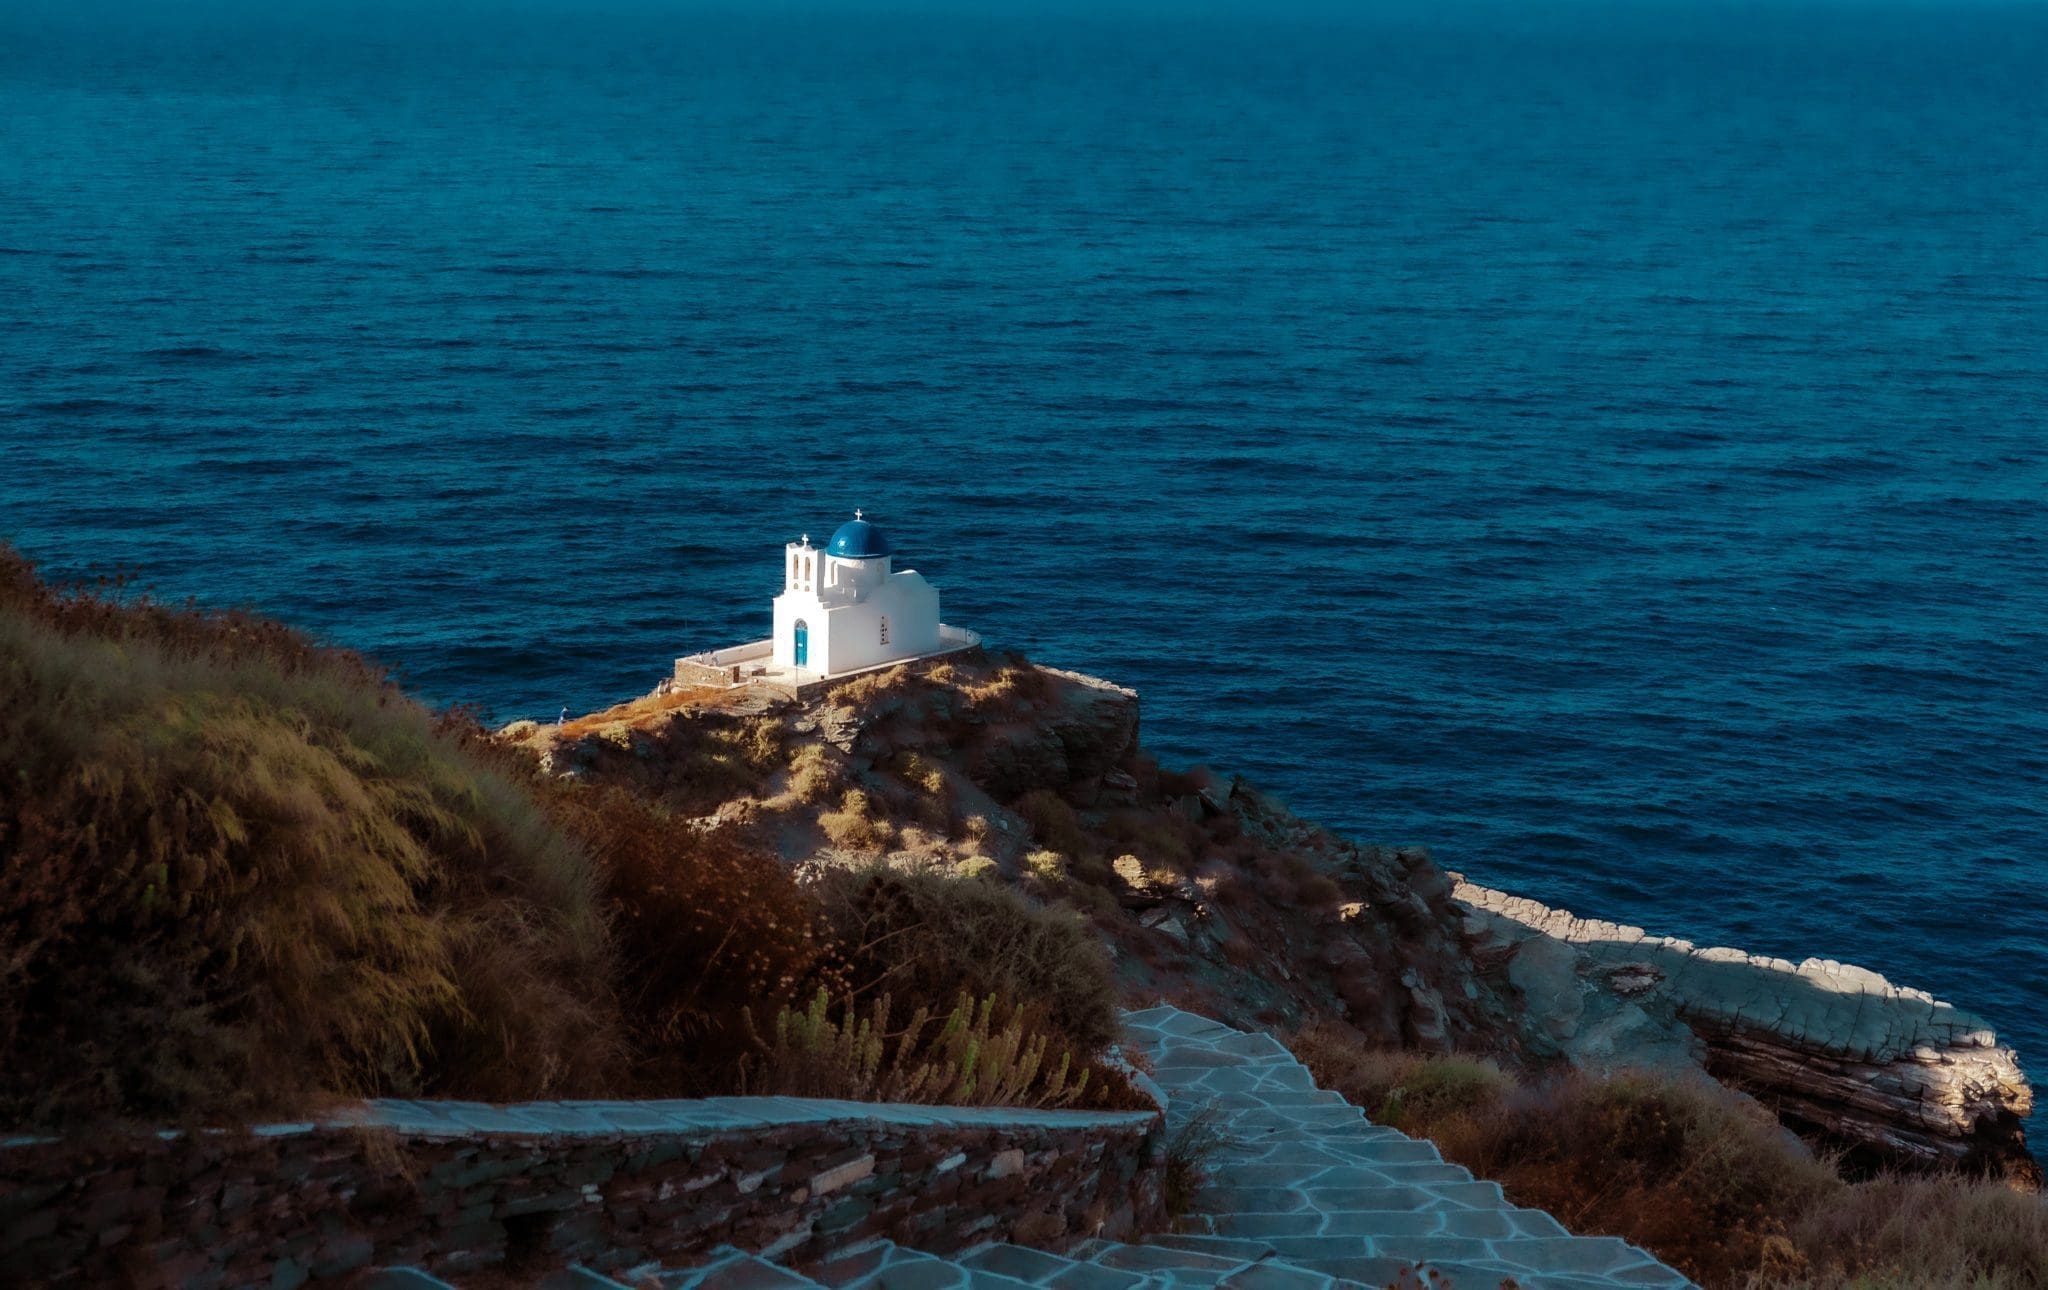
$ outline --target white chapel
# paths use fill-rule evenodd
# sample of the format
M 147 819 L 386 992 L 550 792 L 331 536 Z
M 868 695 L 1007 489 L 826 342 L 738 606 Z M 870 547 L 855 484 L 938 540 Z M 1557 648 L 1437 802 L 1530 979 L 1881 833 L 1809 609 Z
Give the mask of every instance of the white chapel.
M 813 547 L 808 536 L 785 547 L 784 590 L 773 600 L 773 666 L 826 677 L 959 647 L 942 633 L 939 592 L 916 570 L 894 570 L 892 545 L 882 530 L 856 510 L 854 519 L 840 526 L 823 548 Z

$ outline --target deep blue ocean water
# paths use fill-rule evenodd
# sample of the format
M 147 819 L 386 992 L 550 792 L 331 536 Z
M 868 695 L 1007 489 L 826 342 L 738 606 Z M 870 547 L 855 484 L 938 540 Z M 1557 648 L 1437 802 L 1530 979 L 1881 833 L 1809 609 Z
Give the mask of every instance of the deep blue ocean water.
M 1703 942 L 1853 960 L 1982 1012 L 2048 1072 L 2048 5 L 1947 3 L 1345 8 L 1118 12 L 608 9 L 147 8 L 0 3 L 0 532 L 60 575 L 127 569 L 164 595 L 254 606 L 395 663 L 422 693 L 509 717 L 586 710 L 649 689 L 676 654 L 765 635 L 782 542 L 865 507 L 945 592 L 948 619 L 1039 657 L 1137 686 L 1156 751 L 1247 773 L 1311 816 L 1367 839 L 1424 843 L 1477 880 Z

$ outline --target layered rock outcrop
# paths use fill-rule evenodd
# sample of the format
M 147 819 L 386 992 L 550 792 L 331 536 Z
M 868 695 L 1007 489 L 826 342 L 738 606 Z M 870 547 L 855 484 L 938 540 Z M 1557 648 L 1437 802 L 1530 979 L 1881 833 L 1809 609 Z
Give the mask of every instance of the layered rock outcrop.
M 1179 1000 L 1218 1017 L 1285 1030 L 1316 1016 L 1340 1015 L 1372 1039 L 1437 1051 L 1481 1051 L 1537 1067 L 1561 1060 L 1589 1070 L 1647 1066 L 1701 1072 L 1753 1092 L 1797 1127 L 1811 1127 L 1885 1165 L 1970 1167 L 2038 1179 L 2022 1132 L 2032 1095 L 2015 1057 L 1979 1018 L 1869 972 L 1823 959 L 1792 964 L 1586 918 L 1462 881 L 1420 849 L 1361 846 L 1301 818 L 1241 780 L 1162 770 L 1139 747 L 1140 696 L 1105 680 L 973 650 L 934 669 L 857 678 L 801 700 L 744 686 L 691 695 L 670 688 L 560 729 L 507 730 L 556 773 L 646 790 L 705 819 L 749 826 L 798 867 L 864 862 L 876 852 L 822 836 L 816 820 L 854 786 L 894 832 L 882 859 L 990 874 L 1082 910 L 1110 946 L 1131 998 Z M 823 745 L 839 778 L 822 796 L 791 795 L 787 773 L 759 770 L 751 787 L 718 771 L 763 740 L 780 750 Z
M 1502 970 L 1519 995 L 1529 1044 L 1585 1067 L 1695 1065 L 1757 1096 L 1796 1124 L 1812 1127 L 1882 1163 L 1986 1169 L 2038 1181 L 2038 1170 L 2025 1150 L 2022 1125 L 2032 1108 L 2032 1091 L 2011 1048 L 2001 1046 L 1986 1022 L 1922 991 L 1896 986 L 1877 973 L 1828 959 L 1783 960 L 1646 933 L 1642 928 L 1585 918 L 1460 880 L 1454 894 L 1464 907 L 1476 956 Z

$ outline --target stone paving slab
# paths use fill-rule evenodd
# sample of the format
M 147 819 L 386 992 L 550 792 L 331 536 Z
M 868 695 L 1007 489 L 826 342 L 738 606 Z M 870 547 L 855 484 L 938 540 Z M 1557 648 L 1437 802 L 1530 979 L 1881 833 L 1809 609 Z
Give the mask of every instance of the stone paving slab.
M 845 1251 L 807 1276 L 761 1257 L 724 1247 L 699 1268 L 659 1274 L 664 1290 L 1194 1290 L 1373 1290 L 1422 1273 L 1433 1290 L 1495 1290 L 1508 1282 L 1522 1290 L 1685 1290 L 1687 1278 L 1617 1238 L 1573 1236 L 1550 1215 L 1509 1204 L 1499 1186 L 1442 1159 L 1434 1145 L 1373 1124 L 1338 1094 L 1317 1088 L 1309 1072 L 1271 1035 L 1247 1033 L 1169 1006 L 1125 1014 L 1127 1043 L 1153 1067 L 1147 1086 L 1165 1110 L 1169 1131 L 1209 1108 L 1224 1136 L 1186 1231 L 1126 1243 L 1089 1239 L 1062 1254 L 991 1243 L 943 1257 L 879 1240 Z M 912 1126 L 974 1124 L 1067 1127 L 1150 1122 L 1157 1114 L 912 1107 L 783 1098 L 724 1098 L 695 1102 L 559 1102 L 507 1106 L 391 1100 L 358 1107 L 355 1113 L 410 1132 L 601 1134 L 744 1128 L 855 1120 Z
M 884 1241 L 851 1257 L 829 1263 L 817 1271 L 817 1283 L 833 1290 L 1030 1290 L 1032 1283 L 958 1261 L 921 1252 Z
M 1497 1185 L 1443 1160 L 1434 1145 L 1367 1122 L 1361 1110 L 1316 1087 L 1309 1072 L 1271 1036 L 1248 1034 L 1166 1005 L 1124 1015 L 1128 1044 L 1151 1059 L 1154 1079 L 1167 1096 L 1169 1126 L 1183 1123 L 1205 1105 L 1215 1113 L 1228 1144 L 1210 1164 L 1210 1180 L 1197 1198 L 1197 1224 L 1218 1244 L 1206 1248 L 1208 1259 L 1245 1258 L 1233 1281 L 1211 1282 L 1209 1265 L 1182 1269 L 1162 1260 L 1151 1270 L 1177 1284 L 1242 1284 L 1255 1290 L 1311 1290 L 1345 1281 L 1381 1286 L 1418 1263 L 1471 1290 L 1493 1290 L 1507 1277 L 1526 1290 L 1619 1290 L 1623 1287 L 1688 1288 L 1687 1278 L 1617 1238 L 1572 1236 L 1548 1214 L 1510 1205 Z M 1154 1238 L 1150 1248 L 1202 1254 L 1199 1238 Z M 1093 1259 L 1130 1265 L 1135 1256 L 1097 1250 Z M 1249 1257 L 1263 1245 L 1272 1253 Z

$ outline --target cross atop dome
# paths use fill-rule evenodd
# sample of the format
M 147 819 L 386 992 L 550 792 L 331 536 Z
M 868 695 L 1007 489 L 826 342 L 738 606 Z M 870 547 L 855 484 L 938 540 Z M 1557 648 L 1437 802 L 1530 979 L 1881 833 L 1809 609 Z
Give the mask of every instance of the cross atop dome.
M 866 560 L 887 558 L 893 554 L 893 545 L 882 530 L 872 522 L 865 519 L 863 510 L 856 510 L 854 519 L 840 526 L 834 533 L 826 549 L 828 554 L 847 560 Z

